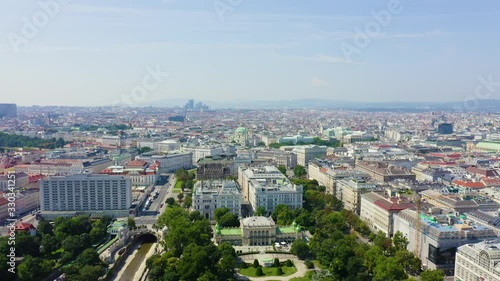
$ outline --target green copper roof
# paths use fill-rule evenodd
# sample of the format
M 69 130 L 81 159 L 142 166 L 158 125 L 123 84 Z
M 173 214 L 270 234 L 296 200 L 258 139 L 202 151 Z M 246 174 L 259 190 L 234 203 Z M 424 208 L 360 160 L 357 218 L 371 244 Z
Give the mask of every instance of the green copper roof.
M 492 150 L 499 151 L 500 149 L 500 142 L 486 141 L 481 141 L 483 142 L 479 142 L 476 146 L 478 148 Z

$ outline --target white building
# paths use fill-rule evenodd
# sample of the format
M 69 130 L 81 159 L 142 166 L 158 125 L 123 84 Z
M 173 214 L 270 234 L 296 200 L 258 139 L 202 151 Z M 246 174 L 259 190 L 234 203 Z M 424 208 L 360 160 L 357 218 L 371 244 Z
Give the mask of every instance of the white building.
M 394 219 L 394 215 L 405 209 L 413 207 L 415 205 L 407 200 L 399 198 L 387 198 L 380 194 L 372 192 L 361 195 L 360 217 L 369 227 L 374 232 L 382 231 L 388 237 L 392 237 L 394 233 L 393 229 Z
M 383 188 L 376 184 L 372 183 L 367 183 L 361 180 L 358 180 L 351 178 L 348 179 L 341 179 L 336 181 L 335 194 L 334 194 L 337 198 L 343 202 L 345 209 L 350 210 L 359 215 L 360 214 L 361 198 L 362 194 L 374 191 L 379 191 Z
M 293 152 L 297 154 L 297 164 L 300 165 L 304 166 L 304 167 L 308 165 L 309 161 L 313 160 L 316 158 L 320 158 L 326 155 L 327 147 L 325 146 L 307 145 L 309 146 L 298 146 L 293 149 Z
M 455 280 L 466 281 L 475 281 L 479 280 L 490 281 L 500 281 L 500 241 L 496 240 L 486 241 L 475 244 L 469 244 L 462 246 L 457 249 L 455 265 Z
M 120 146 L 125 146 L 125 138 L 119 136 L 115 136 L 105 135 L 100 138 L 95 140 L 98 142 L 102 144 L 102 145 L 113 146 L 122 147 Z
M 262 180 L 249 180 L 249 201 L 254 211 L 260 207 L 264 207 L 268 213 L 273 212 L 276 206 L 280 204 L 283 204 L 287 206 L 291 209 L 297 209 L 302 207 L 303 195 L 303 186 L 290 183 L 292 182 L 281 180 L 266 179 Z
M 40 204 L 43 215 L 71 215 L 77 212 L 95 213 L 100 212 L 113 216 L 128 216 L 130 206 L 132 202 L 131 189 L 131 180 L 121 176 L 117 176 L 86 174 L 80 174 L 69 176 L 57 176 L 44 179 L 40 181 Z
M 244 198 L 248 200 L 254 211 L 259 207 L 264 207 L 268 213 L 272 212 L 278 204 L 284 204 L 293 209 L 301 208 L 303 199 L 303 186 L 291 183 L 275 166 L 265 166 L 261 167 L 253 167 L 247 168 L 243 167 L 239 167 L 238 178 L 244 194 Z
M 214 217 L 214 213 L 215 209 L 227 207 L 231 212 L 241 218 L 241 192 L 239 187 L 235 181 L 226 180 L 228 181 L 200 181 L 196 182 L 192 199 L 193 203 L 193 209 L 199 212 L 207 218 L 213 221 Z
M 207 157 L 211 157 L 225 154 L 224 148 L 222 147 L 197 147 L 195 148 L 184 148 L 184 151 L 193 153 L 192 154 L 192 161 L 193 163 L 197 163 L 200 159 Z
M 295 145 L 298 143 L 312 143 L 314 138 L 311 136 L 307 136 L 298 135 L 294 136 L 287 136 L 280 138 L 278 142 L 282 144 L 291 144 Z
M 175 151 L 179 150 L 181 146 L 179 142 L 174 140 L 163 140 L 165 141 L 158 142 L 155 147 L 154 150 L 161 152 L 166 152 Z
M 174 172 L 177 170 L 182 168 L 187 169 L 191 169 L 193 166 L 192 153 L 170 153 L 166 155 L 148 155 L 147 153 L 136 157 L 137 160 L 142 160 L 153 163 L 151 162 L 158 161 L 160 164 L 160 172 Z
M 279 180 L 285 181 L 288 178 L 280 172 L 276 167 L 272 166 L 249 167 L 244 165 L 238 167 L 238 182 L 242 189 L 243 200 L 249 200 L 249 181 L 255 179 L 264 180 L 268 179 Z

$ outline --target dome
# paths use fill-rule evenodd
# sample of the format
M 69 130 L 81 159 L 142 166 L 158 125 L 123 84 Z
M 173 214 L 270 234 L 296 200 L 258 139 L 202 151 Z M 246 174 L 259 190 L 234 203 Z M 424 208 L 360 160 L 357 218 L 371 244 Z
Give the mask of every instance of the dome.
M 240 128 L 237 128 L 235 132 L 238 133 L 247 133 L 247 129 L 243 127 L 238 127 Z

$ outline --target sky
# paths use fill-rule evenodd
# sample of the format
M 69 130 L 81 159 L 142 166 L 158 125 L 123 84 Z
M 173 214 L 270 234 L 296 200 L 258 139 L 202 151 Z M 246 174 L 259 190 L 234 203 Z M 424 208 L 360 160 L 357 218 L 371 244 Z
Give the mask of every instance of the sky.
M 204 1 L 176 0 L 149 0 L 141 1 L 119 0 L 102 1 L 92 0 L 27 0 L 23 1 L 4 1 L 0 13 L 0 103 L 11 102 L 21 105 L 64 105 L 97 106 L 116 104 L 141 105 L 161 104 L 166 101 L 194 99 L 208 102 L 213 101 L 286 100 L 303 98 L 373 102 L 416 101 L 461 101 L 475 96 L 481 98 L 500 98 L 500 1 L 430 0 L 353 0 L 347 1 L 325 0 L 318 1 L 208 0 Z M 490 81 L 487 94 L 474 92 L 485 80 Z

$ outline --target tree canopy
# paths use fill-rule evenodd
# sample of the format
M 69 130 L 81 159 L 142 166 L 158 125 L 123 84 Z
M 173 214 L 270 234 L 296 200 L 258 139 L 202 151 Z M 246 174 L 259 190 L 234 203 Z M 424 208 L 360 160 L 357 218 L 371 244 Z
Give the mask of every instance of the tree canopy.
M 182 280 L 229 280 L 233 277 L 236 260 L 236 254 L 232 246 L 225 243 L 215 246 L 210 239 L 211 233 L 209 221 L 197 212 L 190 213 L 178 205 L 168 206 L 157 222 L 160 227 L 167 226 L 169 230 L 164 238 L 165 252 L 160 255 L 155 255 L 148 259 L 147 265 L 150 270 L 150 280 L 154 281 L 167 280 L 177 281 Z M 224 209 L 219 209 L 216 215 L 222 219 L 226 215 L 231 213 Z

